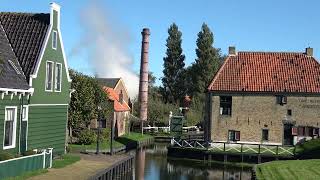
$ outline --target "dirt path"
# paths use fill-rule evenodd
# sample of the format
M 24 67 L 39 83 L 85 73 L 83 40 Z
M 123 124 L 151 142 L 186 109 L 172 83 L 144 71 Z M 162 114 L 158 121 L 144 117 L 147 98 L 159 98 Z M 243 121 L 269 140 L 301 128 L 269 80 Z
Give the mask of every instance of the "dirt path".
M 100 170 L 107 168 L 113 164 L 127 157 L 126 155 L 116 155 L 112 156 L 100 155 L 89 155 L 81 154 L 81 160 L 75 163 L 64 168 L 57 169 L 51 168 L 53 169 L 49 169 L 48 168 L 49 172 L 41 175 L 30 178 L 28 179 L 31 180 L 44 180 L 42 179 L 49 180 L 82 180 L 87 179 L 95 174 Z

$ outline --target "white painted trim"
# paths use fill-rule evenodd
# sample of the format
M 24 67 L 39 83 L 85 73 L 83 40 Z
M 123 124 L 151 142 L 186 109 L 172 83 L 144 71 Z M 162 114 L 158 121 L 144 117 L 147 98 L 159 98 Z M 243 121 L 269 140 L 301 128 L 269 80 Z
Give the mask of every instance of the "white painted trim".
M 52 44 L 51 42 L 52 46 L 52 49 L 57 50 L 58 42 L 58 36 L 57 38 L 58 34 L 56 30 L 53 30 L 52 33 Z M 56 47 L 54 47 L 54 40 L 56 40 Z M 54 32 L 56 34 L 55 38 L 57 39 L 54 39 Z
M 40 55 L 37 61 L 37 64 L 35 69 L 32 75 L 30 76 L 29 85 L 32 86 L 32 79 L 37 78 L 37 76 L 44 54 L 46 48 L 53 28 L 53 10 L 55 10 L 58 12 L 57 17 L 57 25 L 58 35 L 61 46 L 63 56 L 64 60 L 64 64 L 68 81 L 69 82 L 71 82 L 72 81 L 69 75 L 69 71 L 68 64 L 66 58 L 63 41 L 62 42 L 62 37 L 60 27 L 60 7 L 59 5 L 55 3 L 51 3 L 50 16 L 50 25 L 46 34 L 46 37 L 44 42 L 41 48 Z
M 60 41 L 62 52 L 63 55 L 65 68 L 68 82 L 71 82 L 72 80 L 70 77 L 69 73 L 69 69 L 65 53 L 64 46 L 62 39 L 61 30 L 60 32 L 60 27 L 58 27 L 58 36 Z
M 30 107 L 31 105 L 31 107 L 34 106 L 69 106 L 69 104 L 29 104 L 28 106 Z
M 34 92 L 34 88 L 29 88 L 28 90 L 18 89 L 4 88 L 0 88 L 0 92 L 1 91 L 8 94 L 8 92 L 12 92 L 23 93 L 33 93 Z
M 3 133 L 4 131 L 3 138 L 3 150 L 15 148 L 16 146 L 16 134 L 17 118 L 17 106 L 5 106 L 5 110 L 4 125 L 4 129 Z M 5 141 L 5 123 L 7 115 L 7 109 L 14 109 L 15 113 L 13 125 L 13 136 L 12 145 L 8 146 L 6 146 L 4 145 Z
M 23 105 L 23 108 L 26 108 L 26 117 L 23 119 L 22 117 L 22 121 L 28 121 L 28 120 L 29 106 L 27 105 Z M 23 114 L 23 109 L 22 112 Z
M 54 80 L 55 78 L 54 87 L 54 91 L 57 92 L 61 92 L 62 86 L 62 71 L 63 67 L 61 63 L 57 63 L 56 61 L 55 66 L 55 76 Z M 57 83 L 57 68 L 59 64 L 60 66 L 60 86 L 59 90 L 56 89 Z
M 37 78 L 37 75 L 40 67 L 41 61 L 44 55 L 45 50 L 50 37 L 50 34 L 52 30 L 52 23 L 50 23 L 50 25 L 46 33 L 46 34 L 45 38 L 46 37 L 44 41 L 44 43 L 41 48 L 40 55 L 38 58 L 37 63 L 35 69 L 35 73 L 34 71 L 32 75 L 30 75 L 29 85 L 32 87 L 32 79 Z M 53 15 L 50 15 L 50 21 L 53 21 L 51 20 L 52 16 Z
M 42 154 L 37 154 L 33 155 L 25 156 L 17 158 L 10 159 L 8 160 L 0 161 L 0 165 L 2 163 L 4 163 L 17 160 L 22 159 L 33 157 L 37 156 L 41 156 L 43 154 L 41 153 Z
M 54 86 L 53 88 L 54 84 L 54 69 L 55 63 L 52 61 L 46 61 L 45 67 L 46 71 L 45 76 L 45 91 L 48 92 L 53 92 Z M 47 64 L 49 63 L 53 64 L 52 65 L 51 79 L 52 79 L 51 85 L 51 89 L 50 90 L 46 89 L 48 88 L 46 87 L 48 82 L 47 75 L 48 71 L 47 73 Z
M 120 82 L 121 81 L 124 87 L 126 93 L 129 98 L 130 98 L 130 97 L 125 84 L 122 78 L 120 76 L 120 80 L 119 80 L 114 88 L 114 91 Z M 128 102 L 127 101 L 127 103 L 128 103 Z

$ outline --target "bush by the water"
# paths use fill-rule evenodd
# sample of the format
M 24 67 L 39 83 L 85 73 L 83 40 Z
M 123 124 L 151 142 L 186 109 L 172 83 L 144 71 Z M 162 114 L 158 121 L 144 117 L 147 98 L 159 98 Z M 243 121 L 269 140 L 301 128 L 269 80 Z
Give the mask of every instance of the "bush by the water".
M 300 159 L 320 159 L 320 139 L 314 139 L 305 142 L 299 145 L 298 144 L 296 148 L 297 150 L 297 157 Z
M 1 151 L 0 152 L 0 161 L 2 161 L 14 158 L 14 155 L 11 154 L 7 152 Z
M 95 132 L 88 129 L 84 130 L 83 130 L 79 133 L 78 138 L 78 144 L 82 144 L 87 145 L 91 144 L 96 141 L 97 136 L 96 136 Z

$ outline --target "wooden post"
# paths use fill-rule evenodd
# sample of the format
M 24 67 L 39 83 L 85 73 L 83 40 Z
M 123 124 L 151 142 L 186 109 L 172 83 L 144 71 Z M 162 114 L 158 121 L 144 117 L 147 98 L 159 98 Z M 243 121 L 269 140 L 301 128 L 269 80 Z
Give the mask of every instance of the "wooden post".
M 224 144 L 224 153 L 225 151 L 225 142 Z

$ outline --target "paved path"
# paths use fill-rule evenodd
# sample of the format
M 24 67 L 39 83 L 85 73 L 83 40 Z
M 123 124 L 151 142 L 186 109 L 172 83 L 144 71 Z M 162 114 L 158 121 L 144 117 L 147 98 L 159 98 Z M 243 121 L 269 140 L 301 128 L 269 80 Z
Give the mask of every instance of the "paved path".
M 80 154 L 81 160 L 73 164 L 63 168 L 57 169 L 53 168 L 47 170 L 50 171 L 46 173 L 41 175 L 29 178 L 29 180 L 82 180 L 87 179 L 92 176 L 94 175 L 100 170 L 107 168 L 113 164 L 127 157 L 127 155 L 116 155 L 112 156 L 106 155 L 92 155 Z

